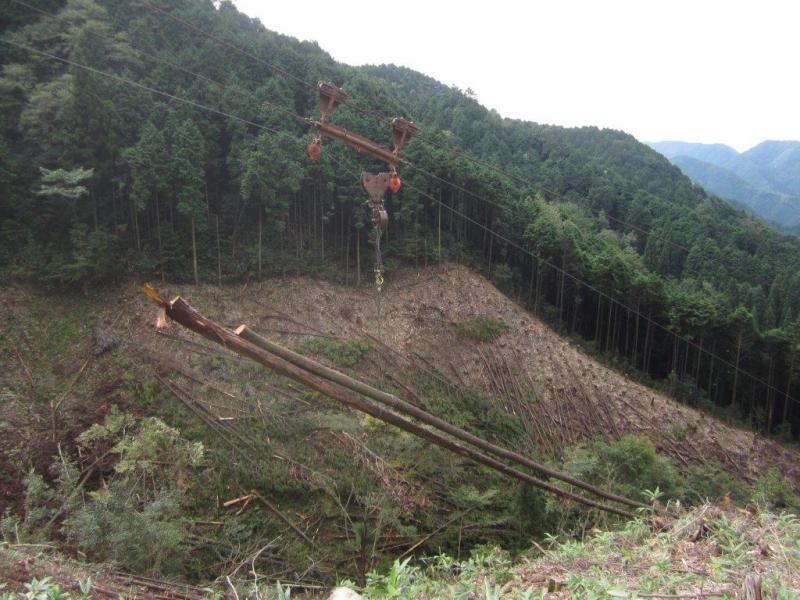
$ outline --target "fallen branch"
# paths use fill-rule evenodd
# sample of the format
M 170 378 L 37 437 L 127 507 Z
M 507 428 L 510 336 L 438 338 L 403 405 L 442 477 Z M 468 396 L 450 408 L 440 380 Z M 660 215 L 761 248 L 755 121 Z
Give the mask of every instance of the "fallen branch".
M 29 368 L 27 364 L 16 346 L 14 346 L 14 351 L 19 362 L 26 374 L 29 382 L 30 387 L 34 394 L 37 392 L 37 387 L 35 381 Z
M 419 540 L 401 554 L 398 558 L 402 558 L 412 552 L 418 547 L 433 537 L 452 523 L 459 519 L 463 518 L 466 514 L 470 512 L 470 509 L 459 513 L 431 532 Z
M 266 507 L 277 516 L 309 545 L 317 551 L 321 551 L 317 544 L 312 540 L 281 511 L 255 490 L 250 493 L 256 498 Z

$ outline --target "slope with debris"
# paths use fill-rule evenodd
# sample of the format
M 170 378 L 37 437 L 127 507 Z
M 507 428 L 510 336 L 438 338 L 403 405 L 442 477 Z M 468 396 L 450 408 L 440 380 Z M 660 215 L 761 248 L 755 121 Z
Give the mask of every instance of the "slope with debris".
M 747 480 L 778 466 L 792 481 L 800 482 L 800 464 L 794 451 L 748 430 L 726 424 L 633 381 L 597 361 L 505 296 L 483 277 L 461 264 L 418 271 L 407 270 L 392 278 L 382 294 L 367 288 L 357 290 L 305 278 L 280 279 L 249 286 L 231 303 L 213 288 L 182 293 L 228 324 L 246 323 L 256 329 L 284 340 L 311 334 L 366 340 L 383 349 L 380 362 L 369 361 L 362 375 L 402 380 L 417 367 L 428 365 L 451 381 L 482 388 L 500 407 L 526 421 L 530 445 L 554 457 L 571 444 L 596 438 L 617 438 L 624 434 L 644 435 L 652 439 L 660 450 L 685 465 L 717 461 L 736 476 Z M 491 316 L 503 320 L 510 328 L 489 343 L 475 342 L 457 335 L 456 325 L 478 316 Z
M 18 287 L 4 291 L 6 351 L 3 356 L 0 455 L 7 474 L 0 483 L 2 511 L 25 509 L 24 477 L 31 469 L 43 474 L 63 463 L 78 461 L 86 488 L 96 489 L 114 475 L 114 463 L 106 456 L 81 456 L 78 435 L 116 410 L 145 417 L 159 410 L 180 418 L 193 440 L 209 431 L 236 448 L 229 465 L 206 466 L 219 480 L 231 481 L 221 470 L 237 467 L 251 479 L 250 486 L 276 485 L 274 503 L 250 489 L 221 488 L 206 513 L 197 516 L 191 535 L 203 540 L 253 512 L 248 528 L 273 523 L 258 536 L 275 535 L 280 545 L 258 555 L 267 538 L 230 544 L 212 570 L 215 574 L 231 572 L 257 554 L 260 568 L 309 585 L 321 585 L 346 567 L 362 576 L 399 554 L 445 547 L 458 555 L 470 545 L 512 533 L 512 523 L 495 515 L 465 521 L 453 490 L 479 482 L 481 475 L 458 466 L 445 454 L 420 454 L 423 448 L 339 409 L 173 326 L 160 335 L 154 331 L 155 311 L 134 283 L 93 297 L 55 300 Z M 266 336 L 319 357 L 423 406 L 430 381 L 459 390 L 478 389 L 492 406 L 477 405 L 482 416 L 498 426 L 478 432 L 498 443 L 508 443 L 505 417 L 523 430 L 514 434 L 515 449 L 556 460 L 577 443 L 632 434 L 650 437 L 661 452 L 686 466 L 717 462 L 739 479 L 752 480 L 774 467 L 799 485 L 797 453 L 790 448 L 719 421 L 676 402 L 605 367 L 495 289 L 484 277 L 459 264 L 393 273 L 382 293 L 300 277 L 279 278 L 237 287 L 173 285 L 161 290 L 166 297 L 179 293 L 209 317 L 232 328 L 243 323 Z M 505 324 L 485 338 L 465 335 L 462 326 L 484 317 Z M 368 486 L 359 491 L 337 489 L 336 478 L 346 474 Z M 331 562 L 326 566 L 313 556 L 322 543 Z M 479 501 L 496 505 L 484 488 L 474 491 Z M 363 521 L 367 535 L 355 533 L 350 518 Z M 455 403 L 475 401 L 456 393 Z M 329 554 L 338 545 L 342 554 Z

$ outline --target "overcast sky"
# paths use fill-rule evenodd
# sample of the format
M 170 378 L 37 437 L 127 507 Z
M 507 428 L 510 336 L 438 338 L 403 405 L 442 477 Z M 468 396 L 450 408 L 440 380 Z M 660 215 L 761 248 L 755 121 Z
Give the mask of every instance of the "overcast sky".
M 381 2 L 360 0 L 320 1 L 234 0 L 240 10 L 261 20 L 267 28 L 305 40 L 314 40 L 338 61 L 353 65 L 392 63 L 418 70 L 446 84 L 474 90 L 480 102 L 504 116 L 567 126 L 593 125 L 625 130 L 643 141 L 677 140 L 724 143 L 742 151 L 766 139 L 800 139 L 800 0 L 632 0 L 424 1 Z

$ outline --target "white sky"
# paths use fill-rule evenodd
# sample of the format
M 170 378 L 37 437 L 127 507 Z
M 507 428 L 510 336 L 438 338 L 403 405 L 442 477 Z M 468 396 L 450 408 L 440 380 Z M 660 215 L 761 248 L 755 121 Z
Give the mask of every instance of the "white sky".
M 568 126 L 593 125 L 625 130 L 643 141 L 675 140 L 724 143 L 742 151 L 766 139 L 800 139 L 800 0 L 565 0 L 421 1 L 381 2 L 361 0 L 233 0 L 240 10 L 261 20 L 268 29 L 306 40 L 314 40 L 338 61 L 353 65 L 391 63 L 406 66 L 461 89 L 472 88 L 481 103 L 507 117 Z

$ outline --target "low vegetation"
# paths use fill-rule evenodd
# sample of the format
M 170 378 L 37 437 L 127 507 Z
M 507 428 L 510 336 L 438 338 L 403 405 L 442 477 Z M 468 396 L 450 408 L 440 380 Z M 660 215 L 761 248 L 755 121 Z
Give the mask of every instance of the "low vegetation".
M 345 341 L 322 338 L 313 338 L 302 344 L 301 350 L 306 353 L 311 353 L 323 356 L 336 365 L 347 367 L 352 367 L 359 363 L 369 352 L 371 347 L 368 343 L 358 340 L 351 340 Z
M 800 584 L 800 522 L 794 514 L 772 512 L 760 507 L 743 510 L 705 504 L 681 513 L 666 526 L 644 517 L 632 520 L 613 531 L 594 530 L 579 541 L 552 535 L 513 558 L 508 552 L 489 545 L 473 547 L 468 558 L 458 560 L 447 554 L 436 554 L 418 559 L 397 559 L 385 568 L 370 571 L 362 585 L 346 578 L 339 583 L 359 592 L 367 600 L 378 600 L 395 598 L 468 600 L 595 599 L 630 599 L 653 597 L 704 597 L 710 595 L 726 600 L 736 599 L 748 574 L 759 574 L 765 596 L 782 600 L 795 600 Z M 29 548 L 22 551 L 0 546 L 0 562 L 10 566 L 24 563 L 35 576 L 25 575 L 24 581 L 9 579 L 21 596 L 0 589 L 0 600 L 20 597 L 46 600 L 87 598 L 96 580 L 119 591 L 119 580 L 76 563 L 70 563 Z M 279 583 L 261 583 L 246 576 L 204 588 L 182 588 L 197 592 L 189 598 L 214 598 L 230 591 L 230 585 L 234 585 L 240 598 L 273 600 L 325 598 L 326 594 Z
M 508 325 L 501 319 L 494 317 L 485 315 L 481 315 L 460 322 L 456 324 L 456 331 L 460 337 L 480 342 L 488 342 L 493 340 L 509 329 Z
M 800 523 L 794 515 L 760 511 L 724 510 L 713 505 L 706 504 L 683 514 L 665 528 L 653 529 L 653 523 L 644 518 L 630 521 L 617 531 L 594 532 L 581 541 L 550 538 L 514 562 L 506 552 L 488 547 L 475 547 L 469 560 L 458 562 L 443 554 L 416 562 L 397 561 L 385 572 L 372 574 L 362 592 L 368 599 L 399 598 L 501 599 L 516 600 L 537 598 L 628 599 L 651 597 L 699 597 L 710 594 L 731 600 L 737 596 L 747 575 L 755 571 L 761 575 L 765 597 L 792 600 L 800 586 Z

